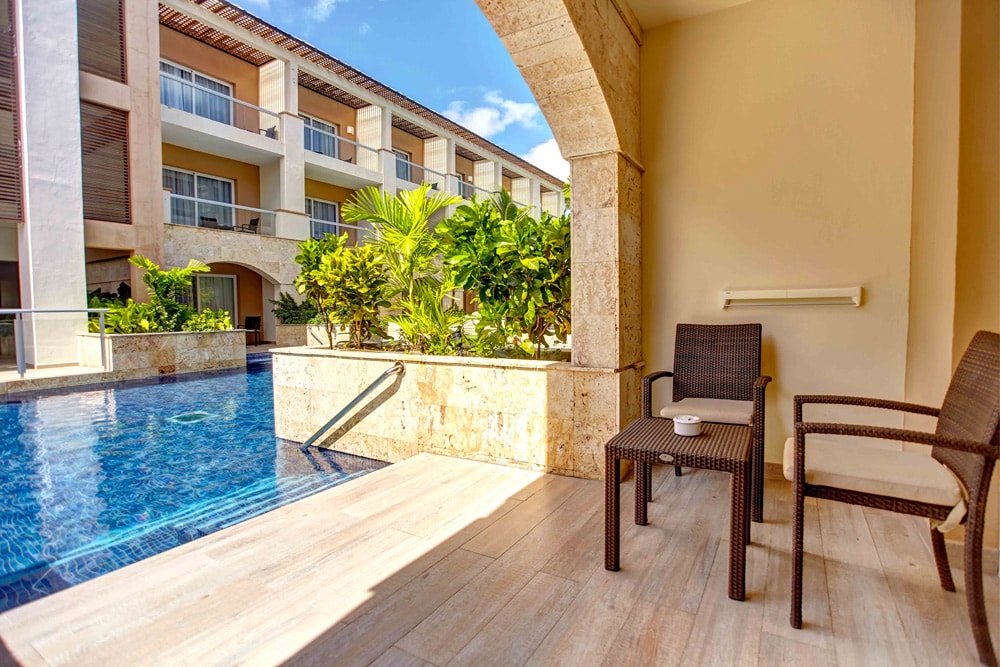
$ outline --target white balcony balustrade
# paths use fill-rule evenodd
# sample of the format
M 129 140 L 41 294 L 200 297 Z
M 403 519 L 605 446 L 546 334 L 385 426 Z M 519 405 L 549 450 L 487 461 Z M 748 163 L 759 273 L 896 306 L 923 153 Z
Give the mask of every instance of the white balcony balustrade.
M 160 72 L 161 105 L 271 138 L 277 140 L 280 117 L 277 113 L 238 99 L 224 92 L 208 87 L 215 82 L 202 78 L 198 79 L 204 83 L 196 83 L 168 73 Z M 219 88 L 229 88 L 223 84 L 217 84 Z
M 276 212 L 268 210 L 205 199 L 174 194 L 169 194 L 170 207 L 168 224 L 254 234 L 275 237 L 275 226 Z
M 316 127 L 316 121 L 302 117 L 308 122 L 313 122 L 304 126 L 304 146 L 306 150 L 339 159 L 350 164 L 357 164 L 363 166 L 376 166 L 378 161 L 378 150 L 373 148 L 345 138 L 335 133 Z

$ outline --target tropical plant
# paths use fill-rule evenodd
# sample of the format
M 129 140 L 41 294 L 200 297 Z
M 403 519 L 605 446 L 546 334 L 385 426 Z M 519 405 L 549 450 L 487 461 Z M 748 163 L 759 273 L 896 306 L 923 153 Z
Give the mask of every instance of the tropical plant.
M 458 348 L 453 335 L 465 318 L 453 295 L 455 287 L 447 271 L 442 271 L 438 239 L 430 227 L 430 217 L 442 208 L 459 203 L 461 198 L 447 193 L 431 192 L 431 187 L 425 184 L 413 190 L 400 192 L 396 197 L 372 187 L 359 191 L 352 201 L 346 202 L 342 212 L 345 221 L 350 223 L 367 222 L 373 227 L 368 241 L 385 263 L 387 275 L 387 296 L 394 311 L 387 319 L 399 326 L 405 342 L 411 348 L 421 352 L 449 353 Z
M 205 310 L 192 314 L 183 326 L 182 330 L 191 332 L 206 331 L 228 330 L 233 328 L 229 313 L 222 309 L 215 311 L 206 308 Z
M 299 275 L 293 281 L 298 292 L 304 296 L 307 301 L 313 304 L 319 319 L 324 325 L 327 335 L 328 345 L 332 349 L 335 338 L 335 330 L 336 326 L 329 310 L 331 303 L 328 297 L 328 289 L 326 284 L 319 281 L 321 260 L 327 255 L 343 251 L 347 241 L 347 235 L 336 236 L 328 234 L 321 239 L 308 239 L 298 244 L 299 252 L 294 261 L 301 266 Z
M 476 291 L 480 316 L 476 332 L 481 336 L 491 331 L 496 332 L 492 340 L 509 339 L 522 351 L 539 359 L 546 335 L 551 334 L 564 341 L 570 330 L 570 227 L 568 214 L 557 217 L 545 212 L 537 219 L 531 217 L 527 210 L 515 205 L 505 190 L 489 199 L 460 206 L 452 217 L 439 223 L 436 230 L 441 240 L 444 262 L 454 270 L 454 280 L 459 287 Z M 476 348 L 484 352 L 482 341 Z
M 181 331 L 189 318 L 196 312 L 192 306 L 180 301 L 188 297 L 194 273 L 211 271 L 207 265 L 197 260 L 191 259 L 185 268 L 175 267 L 165 271 L 143 255 L 129 257 L 131 263 L 146 270 L 142 278 L 148 289 L 150 297 L 149 303 L 155 308 L 157 325 L 161 331 Z
M 309 300 L 297 301 L 289 292 L 282 292 L 277 300 L 269 300 L 273 306 L 272 310 L 280 324 L 310 324 L 317 320 L 317 312 L 314 303 Z
M 389 303 L 383 297 L 387 280 L 381 258 L 373 246 L 348 247 L 342 244 L 337 249 L 322 256 L 318 267 L 311 272 L 311 279 L 322 291 L 321 308 L 327 315 L 328 324 L 327 328 L 331 349 L 333 342 L 333 329 L 337 327 L 347 328 L 349 335 L 349 347 L 360 348 L 373 334 L 386 335 L 380 325 L 380 309 L 389 307 Z
M 142 280 L 148 288 L 150 299 L 149 303 L 138 303 L 130 298 L 125 299 L 124 303 L 98 294 L 93 295 L 89 302 L 90 308 L 108 308 L 105 318 L 105 331 L 111 333 L 137 333 L 224 330 L 232 328 L 229 312 L 207 310 L 200 314 L 191 306 L 181 301 L 188 297 L 194 273 L 210 271 L 208 266 L 196 260 L 190 260 L 187 267 L 164 270 L 144 256 L 138 255 L 128 258 L 131 263 L 146 270 Z M 90 332 L 99 331 L 99 320 L 91 319 L 88 325 Z

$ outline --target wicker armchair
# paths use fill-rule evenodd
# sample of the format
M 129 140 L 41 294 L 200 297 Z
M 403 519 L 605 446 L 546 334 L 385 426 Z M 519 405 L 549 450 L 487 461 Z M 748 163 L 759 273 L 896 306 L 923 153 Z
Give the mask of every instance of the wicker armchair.
M 809 496 L 931 518 L 931 541 L 942 588 L 955 592 L 942 533 L 936 526 L 943 522 L 942 528 L 961 522 L 966 525 L 964 557 L 967 606 L 980 661 L 986 665 L 997 665 L 989 631 L 982 586 L 982 545 L 984 518 L 989 485 L 1000 447 L 1000 334 L 982 331 L 976 334 L 956 370 L 940 409 L 895 401 L 843 396 L 795 396 L 794 401 L 795 436 L 785 443 L 785 474 L 794 484 L 793 574 L 790 624 L 797 629 L 802 627 L 803 517 L 805 496 Z M 847 424 L 802 422 L 804 404 L 854 405 L 928 415 L 938 417 L 935 433 L 892 428 Z M 813 434 L 866 437 L 932 445 L 931 453 L 879 449 L 850 443 L 838 438 L 824 441 Z
M 763 521 L 763 481 L 765 390 L 772 377 L 760 375 L 761 357 L 761 324 L 719 325 L 678 324 L 676 328 L 674 370 L 653 372 L 642 379 L 642 417 L 652 417 L 651 395 L 653 382 L 664 377 L 673 377 L 672 402 L 660 410 L 660 417 L 670 418 L 683 414 L 697 415 L 707 422 L 750 425 L 753 431 L 751 498 L 751 519 L 756 522 Z M 651 490 L 651 465 L 642 463 L 637 469 L 637 474 L 646 474 L 646 489 Z M 675 465 L 675 474 L 680 476 L 681 468 Z

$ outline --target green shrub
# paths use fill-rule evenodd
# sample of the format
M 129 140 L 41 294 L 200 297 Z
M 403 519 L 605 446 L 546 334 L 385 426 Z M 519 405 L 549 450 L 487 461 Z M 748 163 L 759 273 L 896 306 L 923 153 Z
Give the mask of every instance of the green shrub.
M 526 354 L 539 359 L 546 335 L 552 334 L 564 342 L 571 329 L 570 274 L 570 221 L 568 215 L 556 217 L 544 211 L 537 220 L 513 203 L 508 193 L 502 192 L 488 200 L 477 201 L 458 207 L 454 215 L 438 224 L 437 228 L 445 264 L 453 269 L 456 285 L 476 293 L 480 316 L 476 334 L 484 339 L 473 344 L 476 353 L 486 353 L 489 347 L 509 341 Z
M 317 321 L 317 313 L 315 305 L 309 299 L 298 303 L 293 296 L 286 292 L 282 292 L 277 300 L 269 300 L 273 306 L 272 310 L 280 324 L 309 324 Z
M 359 348 L 374 334 L 386 335 L 380 324 L 380 309 L 389 307 L 390 303 L 383 298 L 387 279 L 381 257 L 373 246 L 348 247 L 341 245 L 338 249 L 322 256 L 318 268 L 312 272 L 312 280 L 324 290 L 322 302 L 324 311 L 328 314 L 328 331 L 332 348 L 333 328 L 343 327 L 349 330 L 350 347 Z
M 190 316 L 183 326 L 183 331 L 195 332 L 206 331 L 214 331 L 229 330 L 233 328 L 229 313 L 222 309 L 215 311 L 210 309 L 206 309 Z
M 188 296 L 194 273 L 210 271 L 208 266 L 196 260 L 190 260 L 187 267 L 164 270 L 144 256 L 138 255 L 129 258 L 130 262 L 146 271 L 142 278 L 150 293 L 150 303 L 137 303 L 130 298 L 121 303 L 95 295 L 90 300 L 90 308 L 109 308 L 109 312 L 105 313 L 105 332 L 126 334 L 137 333 L 224 330 L 232 328 L 229 312 L 207 310 L 200 314 L 191 306 L 180 301 Z M 99 320 L 91 319 L 87 325 L 91 332 L 99 332 Z

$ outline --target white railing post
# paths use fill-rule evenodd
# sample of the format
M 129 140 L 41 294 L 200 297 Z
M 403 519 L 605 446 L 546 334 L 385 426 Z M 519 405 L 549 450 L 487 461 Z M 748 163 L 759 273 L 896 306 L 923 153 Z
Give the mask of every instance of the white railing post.
M 15 329 L 15 348 L 16 360 L 18 372 L 21 378 L 25 377 L 26 369 L 26 364 L 24 342 L 24 331 L 23 326 L 22 315 L 19 311 L 15 316 L 14 331 Z
M 103 311 L 99 313 L 99 325 L 100 341 L 101 353 L 102 369 L 106 371 L 108 370 L 107 363 L 107 355 L 105 339 L 105 314 Z

